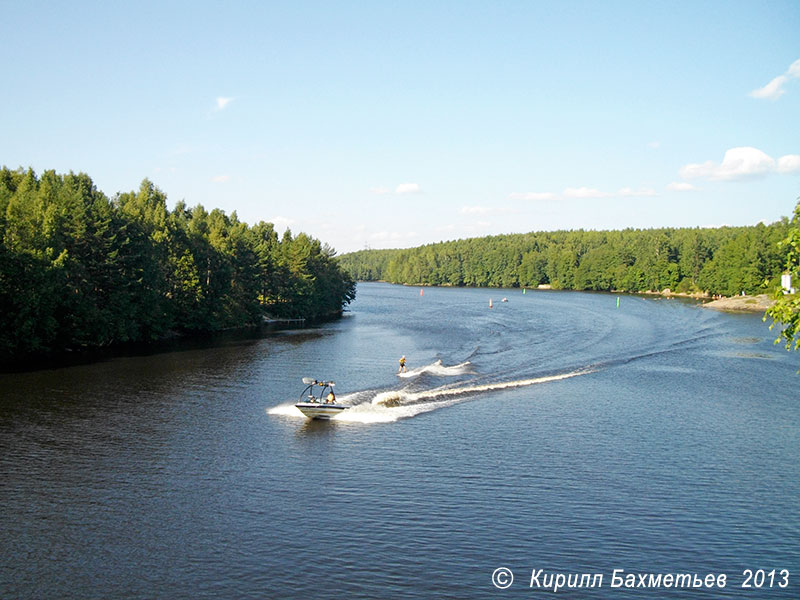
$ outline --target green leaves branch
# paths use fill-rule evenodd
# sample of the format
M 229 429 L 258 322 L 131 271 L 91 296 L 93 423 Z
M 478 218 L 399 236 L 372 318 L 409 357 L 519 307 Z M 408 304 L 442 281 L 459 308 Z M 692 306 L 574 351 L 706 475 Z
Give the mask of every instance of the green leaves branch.
M 769 317 L 773 319 L 770 330 L 779 325 L 782 327 L 779 337 L 775 340 L 776 344 L 783 341 L 787 350 L 800 350 L 800 293 L 788 294 L 780 287 L 775 290 L 775 304 L 768 309 L 764 317 L 765 321 Z M 800 286 L 800 200 L 795 208 L 790 228 L 786 237 L 778 244 L 780 249 L 786 253 L 785 272 L 792 275 L 793 285 Z

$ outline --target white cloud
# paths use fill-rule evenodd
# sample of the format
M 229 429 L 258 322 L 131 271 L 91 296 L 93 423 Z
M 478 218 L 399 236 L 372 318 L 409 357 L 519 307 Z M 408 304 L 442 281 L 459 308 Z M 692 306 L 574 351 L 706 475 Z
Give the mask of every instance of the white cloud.
M 800 167 L 800 155 L 788 155 L 781 157 L 777 161 L 759 149 L 751 147 L 738 147 L 729 149 L 725 154 L 722 162 L 718 164 L 710 160 L 703 163 L 687 164 L 679 170 L 679 174 L 686 179 L 707 179 L 713 181 L 733 181 L 763 177 L 772 172 L 776 172 L 784 174 L 797 172 Z
M 778 173 L 785 174 L 800 173 L 800 155 L 786 155 L 778 159 L 776 169 Z
M 751 91 L 749 95 L 754 98 L 763 99 L 776 100 L 786 93 L 782 86 L 790 79 L 784 75 L 781 75 L 776 77 L 763 87 Z
M 216 100 L 217 110 L 222 110 L 226 108 L 234 99 L 233 97 L 217 97 Z
M 582 187 L 578 188 L 567 188 L 563 191 L 563 195 L 568 198 L 578 198 L 582 199 L 589 198 L 602 198 L 612 196 L 613 194 L 586 187 Z
M 667 190 L 683 192 L 688 191 L 695 191 L 699 189 L 691 184 L 687 182 L 673 182 L 667 185 Z
M 231 176 L 227 175 L 218 175 L 211 178 L 211 181 L 215 183 L 225 183 L 229 181 Z
M 792 63 L 786 72 L 774 78 L 764 86 L 751 91 L 749 96 L 760 99 L 776 100 L 786 93 L 784 86 L 790 79 L 800 78 L 800 58 Z
M 377 195 L 396 194 L 396 195 L 417 194 L 422 192 L 420 184 L 414 183 L 401 183 L 393 191 L 389 188 L 384 186 L 378 186 L 370 188 L 370 192 Z
M 661 144 L 659 141 L 652 141 L 648 143 L 648 147 L 651 149 L 656 149 L 660 148 Z
M 414 194 L 422 192 L 419 184 L 413 183 L 403 183 L 398 185 L 394 192 L 397 194 Z
M 619 190 L 617 194 L 622 197 L 648 197 L 657 196 L 657 193 L 653 190 L 649 188 L 640 188 L 638 191 L 628 187 L 626 187 Z
M 517 200 L 537 201 L 542 200 L 550 200 L 556 198 L 556 194 L 549 192 L 512 192 L 509 196 L 509 198 Z

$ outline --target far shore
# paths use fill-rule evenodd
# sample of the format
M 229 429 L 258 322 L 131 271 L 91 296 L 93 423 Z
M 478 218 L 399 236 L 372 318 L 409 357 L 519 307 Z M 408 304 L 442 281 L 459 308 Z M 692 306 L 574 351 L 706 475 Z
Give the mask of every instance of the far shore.
M 638 294 L 648 296 L 658 296 L 668 298 L 674 297 L 700 300 L 702 307 L 728 312 L 742 312 L 763 313 L 774 304 L 775 300 L 766 294 L 752 295 L 744 295 L 728 297 L 715 297 L 703 292 L 685 293 L 672 291 L 668 288 L 662 291 L 654 291 L 634 292 Z M 550 286 L 539 285 L 539 289 L 550 289 Z M 612 293 L 625 293 L 627 292 L 612 291 Z
M 763 313 L 773 305 L 775 301 L 766 294 L 761 294 L 754 296 L 736 296 L 728 298 L 727 297 L 719 298 L 703 304 L 703 307 L 710 308 L 717 310 L 735 312 L 756 312 Z
M 775 303 L 775 300 L 766 294 L 752 295 L 741 295 L 729 297 L 719 296 L 715 297 L 702 293 L 677 293 L 667 289 L 661 292 L 644 292 L 645 295 L 658 295 L 664 297 L 676 297 L 691 298 L 703 301 L 701 307 L 730 312 L 744 312 L 763 313 Z
M 702 307 L 727 312 L 740 312 L 763 313 L 772 306 L 776 301 L 766 294 L 752 295 L 742 295 L 729 297 L 719 296 L 715 297 L 704 293 L 684 293 L 674 292 L 669 289 L 666 289 L 660 292 L 656 291 L 642 292 L 638 293 L 645 295 L 668 297 L 676 297 L 700 300 Z

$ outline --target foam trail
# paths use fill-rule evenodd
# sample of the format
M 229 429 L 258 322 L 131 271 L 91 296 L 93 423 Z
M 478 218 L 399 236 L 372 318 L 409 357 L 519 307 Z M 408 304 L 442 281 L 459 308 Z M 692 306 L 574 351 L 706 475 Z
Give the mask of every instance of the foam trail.
M 465 400 L 463 396 L 476 393 L 522 387 L 561 380 L 594 372 L 591 368 L 566 373 L 535 378 L 450 388 L 438 388 L 417 392 L 407 392 L 400 390 L 392 390 L 379 393 L 371 400 L 367 399 L 358 403 L 352 403 L 373 392 L 366 391 L 353 393 L 339 398 L 341 403 L 350 405 L 349 409 L 331 418 L 331 421 L 368 424 L 375 423 L 389 423 L 456 404 Z M 306 419 L 306 417 L 291 403 L 278 405 L 267 410 L 268 414 L 273 415 Z
M 439 398 L 457 396 L 481 392 L 515 388 L 560 380 L 590 373 L 593 371 L 586 369 L 566 373 L 535 378 L 502 382 L 498 382 L 453 388 L 439 388 L 417 392 L 406 392 L 397 390 L 380 393 L 372 400 L 372 404 L 383 404 L 389 406 L 395 406 Z
M 335 420 L 362 423 L 387 423 L 414 416 L 456 404 L 464 401 L 463 395 L 481 392 L 527 386 L 565 379 L 594 372 L 588 369 L 551 376 L 454 388 L 441 388 L 414 393 L 397 390 L 378 393 L 372 401 L 355 405 L 350 409 L 337 416 Z
M 294 402 L 289 404 L 283 404 L 267 409 L 267 414 L 273 415 L 293 417 L 307 418 L 294 406 Z
M 444 366 L 441 360 L 437 361 L 429 365 L 422 366 L 403 373 L 398 373 L 398 376 L 404 378 L 412 378 L 424 374 L 429 374 L 437 376 L 454 376 L 471 373 L 471 363 L 468 361 L 455 365 L 449 366 Z
M 459 400 L 451 399 L 446 401 L 422 403 L 400 406 L 390 406 L 368 403 L 357 405 L 335 417 L 336 421 L 368 424 L 373 423 L 388 423 L 412 417 L 457 403 Z

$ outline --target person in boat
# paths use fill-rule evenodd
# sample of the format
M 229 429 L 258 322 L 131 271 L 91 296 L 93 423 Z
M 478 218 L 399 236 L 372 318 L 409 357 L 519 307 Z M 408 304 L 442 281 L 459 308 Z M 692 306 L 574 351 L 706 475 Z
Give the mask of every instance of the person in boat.
M 330 390 L 327 396 L 326 401 L 328 404 L 335 404 L 336 401 L 335 396 L 333 390 Z
M 406 357 L 403 355 L 399 360 L 399 371 L 397 372 L 406 372 Z

